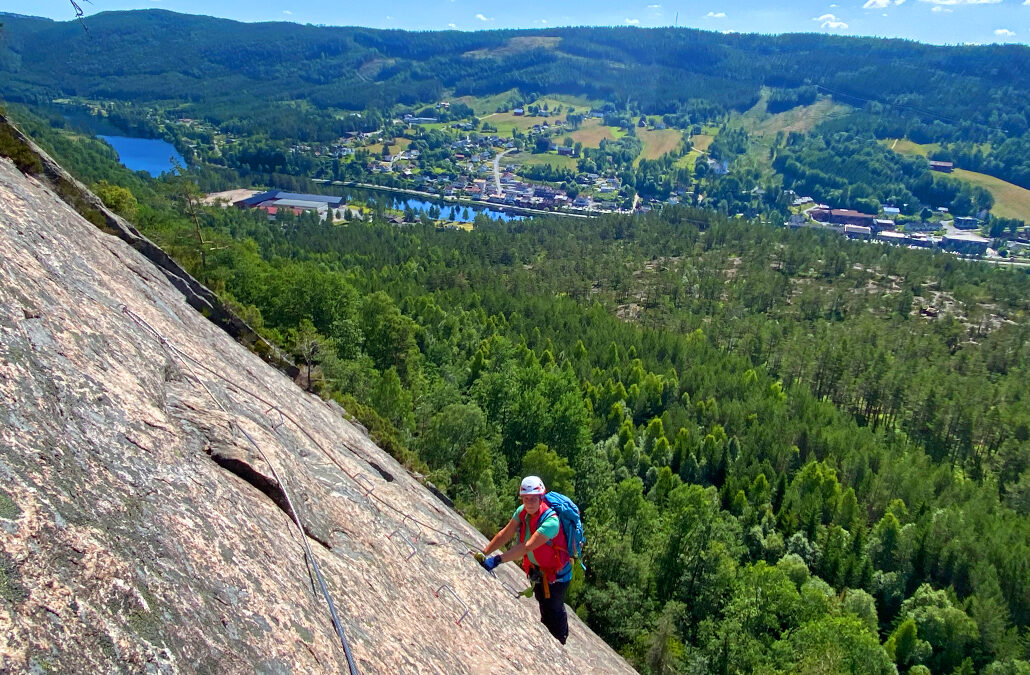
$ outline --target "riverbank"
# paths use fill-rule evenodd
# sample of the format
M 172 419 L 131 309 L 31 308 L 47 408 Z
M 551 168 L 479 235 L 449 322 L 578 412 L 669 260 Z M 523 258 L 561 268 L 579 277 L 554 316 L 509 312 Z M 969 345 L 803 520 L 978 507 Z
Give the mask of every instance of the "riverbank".
M 313 182 L 335 186 L 386 192 L 415 197 L 442 203 L 448 206 L 467 206 L 482 209 L 489 209 L 518 215 L 533 216 L 553 215 L 578 218 L 590 218 L 595 217 L 588 214 L 565 211 L 552 211 L 515 206 L 465 198 L 446 198 L 434 193 L 424 191 L 352 181 L 331 181 L 323 179 L 313 179 Z

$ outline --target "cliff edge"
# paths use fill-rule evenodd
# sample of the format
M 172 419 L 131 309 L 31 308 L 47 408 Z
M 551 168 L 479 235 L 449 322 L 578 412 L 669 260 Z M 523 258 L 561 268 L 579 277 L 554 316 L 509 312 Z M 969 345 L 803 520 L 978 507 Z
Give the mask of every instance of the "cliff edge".
M 513 564 L 493 578 L 469 557 L 467 546 L 483 546 L 484 538 L 343 417 L 341 409 L 305 392 L 194 309 L 169 277 L 136 249 L 90 222 L 64 202 L 45 179 L 23 174 L 7 158 L 0 163 L 0 672 L 348 672 L 347 660 L 318 579 L 320 573 L 361 673 L 634 672 L 622 659 L 571 614 L 568 646 L 557 644 L 538 621 L 536 602 L 512 597 L 526 582 Z

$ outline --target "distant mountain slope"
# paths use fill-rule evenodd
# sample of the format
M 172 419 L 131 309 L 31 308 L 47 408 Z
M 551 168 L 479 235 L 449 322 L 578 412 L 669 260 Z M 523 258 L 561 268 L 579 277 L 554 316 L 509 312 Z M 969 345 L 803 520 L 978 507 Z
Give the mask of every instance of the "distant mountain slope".
M 973 124 L 1010 128 L 1009 133 L 1025 133 L 1024 102 L 1030 98 L 1030 48 L 1022 46 L 939 47 L 898 40 L 807 35 L 726 35 L 689 29 L 581 28 L 418 33 L 277 23 L 248 24 L 157 10 L 103 13 L 87 18 L 88 34 L 79 24 L 6 15 L 0 65 L 0 85 L 7 99 L 33 101 L 69 94 L 130 100 L 185 99 L 199 102 L 305 98 L 321 106 L 352 108 L 433 101 L 444 94 L 492 94 L 516 87 L 525 92 L 561 92 L 583 94 L 621 104 L 632 103 L 648 114 L 706 109 L 747 109 L 757 100 L 761 86 L 793 88 L 816 83 L 844 101 L 863 105 L 869 100 L 891 105 L 898 116 L 937 123 L 954 131 Z

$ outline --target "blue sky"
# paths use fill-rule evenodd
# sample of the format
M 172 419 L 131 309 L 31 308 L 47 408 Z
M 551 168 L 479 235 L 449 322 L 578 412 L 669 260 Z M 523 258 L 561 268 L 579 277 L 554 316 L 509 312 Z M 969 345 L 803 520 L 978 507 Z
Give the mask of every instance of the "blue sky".
M 1013 42 L 1030 44 L 1030 0 L 803 0 L 741 0 L 733 3 L 697 0 L 641 0 L 637 2 L 614 2 L 610 0 L 521 0 L 517 2 L 477 0 L 377 0 L 373 2 L 342 2 L 338 0 L 92 0 L 77 0 L 87 14 L 114 9 L 161 8 L 184 13 L 213 15 L 243 21 L 284 21 L 331 25 L 351 25 L 418 30 L 532 28 L 578 25 L 684 26 L 709 30 L 765 33 L 806 32 L 897 37 L 938 44 Z M 0 11 L 28 13 L 64 21 L 75 17 L 69 0 L 34 0 L 30 10 L 24 0 L 0 0 Z

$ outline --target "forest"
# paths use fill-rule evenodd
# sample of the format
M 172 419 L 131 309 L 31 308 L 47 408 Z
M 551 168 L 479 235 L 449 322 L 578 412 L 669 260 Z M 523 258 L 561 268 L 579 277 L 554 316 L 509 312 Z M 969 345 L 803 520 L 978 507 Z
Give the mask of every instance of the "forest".
M 788 231 L 677 205 L 641 216 L 614 215 L 587 220 L 554 217 L 505 223 L 480 218 L 471 232 L 448 231 L 421 222 L 401 227 L 379 222 L 326 223 L 309 214 L 270 221 L 263 213 L 213 208 L 199 212 L 202 239 L 183 209 L 196 189 L 187 175 L 154 180 L 119 167 L 106 145 L 64 134 L 21 111 L 21 123 L 46 149 L 237 309 L 255 328 L 293 354 L 301 368 L 298 384 L 335 400 L 365 424 L 382 447 L 436 484 L 478 528 L 490 535 L 509 518 L 519 477 L 539 473 L 550 487 L 572 495 L 583 510 L 587 534 L 586 573 L 575 579 L 568 600 L 585 622 L 644 673 L 1030 673 L 1030 401 L 1025 384 L 1030 363 L 1030 274 L 922 251 L 862 245 L 813 230 Z
M 433 104 L 445 96 L 496 94 L 512 90 L 580 95 L 646 114 L 684 115 L 694 122 L 715 120 L 732 110 L 745 111 L 759 99 L 762 87 L 772 88 L 771 107 L 773 113 L 811 102 L 817 92 L 866 111 L 861 124 L 878 128 L 880 136 L 909 137 L 916 141 L 1001 145 L 1008 139 L 1024 139 L 1030 125 L 1024 105 L 1030 96 L 1030 48 L 1018 45 L 939 47 L 898 40 L 811 35 L 731 35 L 680 28 L 561 28 L 540 30 L 410 32 L 273 23 L 248 24 L 157 10 L 103 13 L 89 17 L 87 33 L 76 21 L 60 22 L 6 14 L 0 49 L 0 83 L 7 101 L 41 104 L 66 95 L 120 101 L 177 101 L 197 117 L 256 116 L 258 124 L 283 106 L 296 110 L 295 101 L 306 101 L 316 108 L 385 112 L 395 105 Z M 1010 149 L 999 160 L 1004 166 L 1027 161 Z

